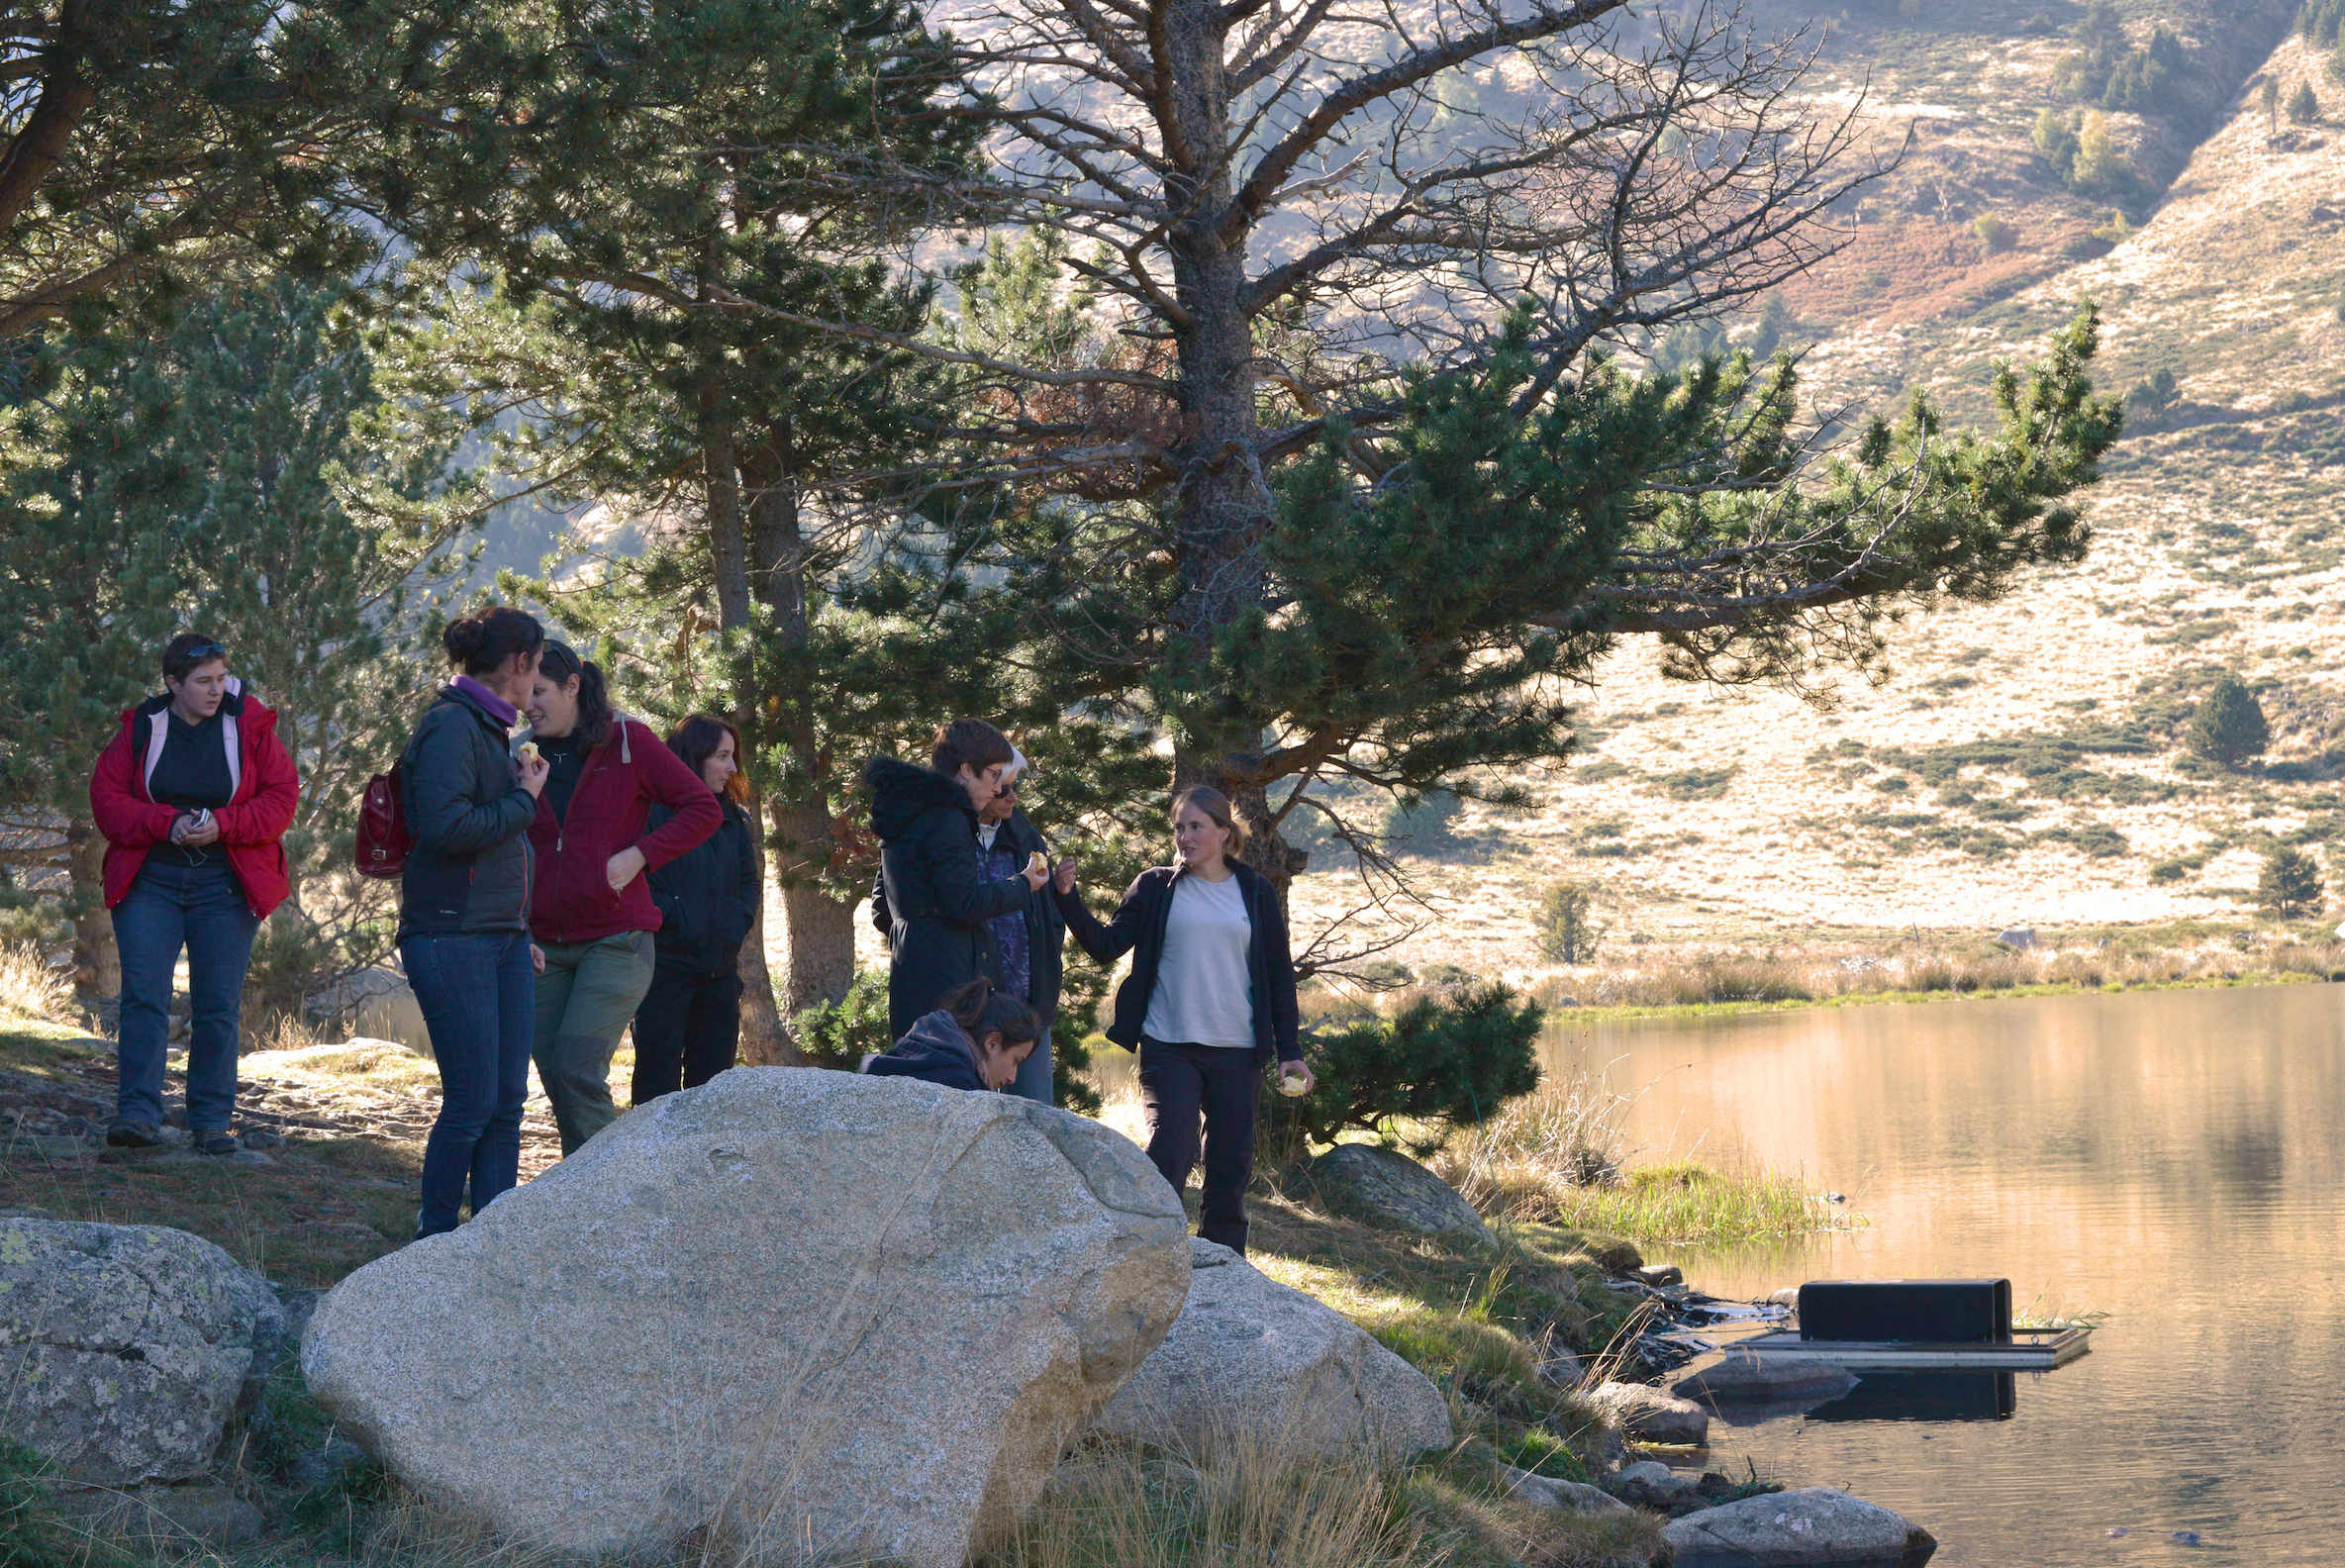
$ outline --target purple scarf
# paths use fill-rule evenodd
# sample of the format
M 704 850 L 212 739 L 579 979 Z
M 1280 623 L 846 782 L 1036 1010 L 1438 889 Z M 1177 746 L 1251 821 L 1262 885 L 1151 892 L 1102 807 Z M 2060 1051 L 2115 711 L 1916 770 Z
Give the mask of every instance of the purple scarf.
M 518 710 L 480 682 L 467 675 L 458 675 L 451 683 L 451 688 L 467 696 L 481 708 L 488 716 L 510 729 L 519 717 Z

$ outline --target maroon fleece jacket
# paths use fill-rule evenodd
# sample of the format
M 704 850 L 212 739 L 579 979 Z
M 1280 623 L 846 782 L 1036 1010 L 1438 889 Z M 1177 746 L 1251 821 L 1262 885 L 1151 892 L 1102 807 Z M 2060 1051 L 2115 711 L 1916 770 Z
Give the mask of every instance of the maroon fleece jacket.
M 539 942 L 577 943 L 631 931 L 656 931 L 662 923 L 645 874 L 639 873 L 619 893 L 610 888 L 605 870 L 610 858 L 632 844 L 643 851 L 647 871 L 664 865 L 711 837 L 724 819 L 717 799 L 702 779 L 642 724 L 618 717 L 607 739 L 586 757 L 564 819 L 556 821 L 549 803 L 541 797 L 529 833 L 537 867 L 530 932 Z M 648 807 L 656 800 L 675 814 L 655 832 L 644 833 Z

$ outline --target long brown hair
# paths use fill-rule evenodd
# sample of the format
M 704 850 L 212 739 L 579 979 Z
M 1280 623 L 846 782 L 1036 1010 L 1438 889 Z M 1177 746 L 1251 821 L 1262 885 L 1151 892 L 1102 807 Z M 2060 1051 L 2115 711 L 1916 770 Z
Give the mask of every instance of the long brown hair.
M 998 1033 L 1004 1049 L 1039 1040 L 1040 1023 L 1031 1006 L 1021 999 L 994 991 L 990 980 L 979 976 L 942 997 L 939 1006 L 950 1015 L 968 1036 L 973 1046 L 982 1049 L 982 1038 L 987 1032 Z
M 1175 823 L 1186 808 L 1194 807 L 1228 833 L 1224 854 L 1224 859 L 1234 863 L 1241 854 L 1247 839 L 1246 829 L 1235 815 L 1229 799 L 1215 787 L 1200 785 L 1184 790 L 1173 803 L 1172 817 Z
M 543 643 L 538 672 L 551 683 L 559 686 L 575 676 L 579 681 L 577 720 L 570 734 L 589 751 L 607 742 L 617 720 L 608 695 L 604 673 L 598 665 L 584 658 L 566 642 L 548 637 Z
M 733 741 L 736 771 L 728 779 L 724 794 L 735 804 L 745 806 L 747 802 L 747 755 L 737 728 L 723 719 L 705 714 L 695 714 L 682 722 L 666 740 L 669 748 L 699 776 L 708 757 L 715 753 L 721 740 L 729 736 Z

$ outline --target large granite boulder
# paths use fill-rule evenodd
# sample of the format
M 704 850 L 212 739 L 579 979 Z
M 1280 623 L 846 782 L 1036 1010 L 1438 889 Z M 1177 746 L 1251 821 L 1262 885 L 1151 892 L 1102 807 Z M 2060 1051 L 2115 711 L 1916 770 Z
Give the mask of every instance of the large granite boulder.
M 1709 1415 L 1701 1406 L 1653 1386 L 1639 1383 L 1606 1382 L 1586 1398 L 1612 1419 L 1628 1438 L 1661 1444 L 1701 1446 L 1708 1441 Z
M 812 1069 L 741 1068 L 630 1113 L 554 1169 L 511 1193 L 457 1231 L 424 1240 L 357 1270 L 319 1303 L 302 1347 L 302 1367 L 315 1397 L 404 1482 L 516 1541 L 582 1555 L 655 1554 L 700 1531 L 750 1554 L 956 1567 L 1006 1534 L 1044 1486 L 1066 1443 L 1165 1336 L 1186 1296 L 1190 1257 L 1180 1202 L 1137 1148 L 1098 1123 L 1012 1097 Z
M 230 1421 L 256 1399 L 280 1348 L 283 1320 L 272 1288 L 216 1245 L 186 1232 L 159 1226 L 71 1223 L 0 1217 L 0 1430 L 46 1456 L 55 1478 L 67 1484 L 119 1487 L 199 1477 L 218 1459 Z
M 1818 1568 L 1822 1565 L 1861 1564 L 1918 1568 L 1935 1549 L 1935 1537 L 1893 1512 L 1829 1489 L 1808 1488 L 1741 1500 L 1673 1519 L 1662 1531 L 1677 1568 Z
M 1421 1165 L 1394 1151 L 1363 1142 L 1338 1144 L 1310 1163 L 1312 1174 L 1337 1207 L 1354 1212 L 1378 1225 L 1469 1244 L 1492 1244 L 1494 1239 L 1481 1216 L 1450 1186 Z
M 1432 1381 L 1317 1299 L 1270 1280 L 1225 1246 L 1194 1238 L 1189 1298 L 1168 1337 L 1102 1413 L 1098 1425 L 1109 1432 L 1193 1453 L 1235 1442 L 1267 1458 L 1290 1460 L 1359 1456 L 1399 1460 L 1454 1440 L 1447 1403 Z

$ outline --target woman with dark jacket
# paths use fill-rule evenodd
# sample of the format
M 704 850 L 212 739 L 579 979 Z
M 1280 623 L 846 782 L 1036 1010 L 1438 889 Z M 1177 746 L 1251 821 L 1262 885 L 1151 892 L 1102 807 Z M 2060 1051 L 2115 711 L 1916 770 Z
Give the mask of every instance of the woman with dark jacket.
M 988 923 L 1018 910 L 1050 879 L 1046 866 L 1033 861 L 1009 881 L 989 879 L 980 860 L 976 835 L 979 811 L 994 800 L 1015 751 L 1001 732 L 983 721 L 959 718 L 936 732 L 928 770 L 881 755 L 867 765 L 864 778 L 874 797 L 871 826 L 883 845 L 880 890 L 890 914 L 890 1032 L 900 1038 L 944 996 L 978 977 L 1001 983 L 1000 956 Z
M 924 1016 L 888 1051 L 866 1059 L 860 1070 L 867 1075 L 913 1077 L 952 1089 L 1007 1091 L 1035 1046 L 1040 1026 L 1031 1009 L 1018 998 L 995 992 L 990 983 L 980 978 L 946 996 L 938 1009 Z
M 547 771 L 541 758 L 513 755 L 511 734 L 536 672 L 544 635 L 537 621 L 519 610 L 499 606 L 450 624 L 442 641 L 458 672 L 428 709 L 398 765 L 400 796 L 413 843 L 403 870 L 399 938 L 401 961 L 426 1022 L 442 1085 L 442 1104 L 426 1145 L 418 1238 L 455 1229 L 468 1193 L 474 1215 L 516 1185 L 534 1013 L 533 961 L 528 931 L 534 869 L 527 835 Z
M 108 842 L 103 865 L 104 896 L 112 915 L 121 960 L 117 1111 L 106 1140 L 115 1146 L 144 1147 L 159 1143 L 172 976 L 183 946 L 187 954 L 192 1013 L 186 1083 L 187 1122 L 198 1151 L 227 1156 L 240 1147 L 229 1127 L 234 1110 L 243 989 L 257 926 L 290 891 L 280 840 L 292 822 L 299 790 L 295 766 L 275 733 L 275 715 L 227 673 L 227 649 L 209 637 L 187 632 L 170 639 L 161 658 L 165 690 L 123 714 L 121 728 L 99 757 L 88 788 L 95 824 Z
M 539 880 L 530 920 L 539 956 L 533 1052 L 567 1156 L 619 1116 L 608 1082 L 612 1056 L 652 981 L 654 937 L 663 921 L 645 878 L 714 834 L 725 816 L 705 782 L 646 727 L 612 711 L 601 670 L 561 641 L 547 640 L 532 690 L 528 717 L 550 772 L 529 832 Z M 647 820 L 653 806 L 666 806 L 672 815 L 654 829 Z
M 1296 985 L 1283 909 L 1270 881 L 1235 858 L 1245 835 L 1221 791 L 1197 786 L 1174 803 L 1177 864 L 1143 871 L 1127 890 L 1114 920 L 1103 927 L 1075 892 L 1075 862 L 1061 861 L 1053 881 L 1070 931 L 1103 967 L 1133 951 L 1132 970 L 1119 988 L 1108 1037 L 1140 1055 L 1139 1077 L 1150 1135 L 1147 1154 L 1177 1194 L 1198 1162 L 1202 1114 L 1205 1177 L 1199 1235 L 1244 1253 L 1247 1230 L 1244 1198 L 1251 1171 L 1260 1071 L 1274 1059 L 1307 1090 L 1314 1078 L 1300 1051 Z
M 1062 991 L 1065 924 L 1047 887 L 1029 892 L 1021 909 L 988 922 L 1005 992 L 1027 1002 L 1040 1022 L 1040 1034 L 1034 1047 L 1023 1060 L 1009 1093 L 1044 1104 L 1055 1104 L 1051 1030 Z M 995 797 L 978 811 L 975 831 L 981 862 L 988 881 L 1018 879 L 1036 854 L 1048 858 L 1046 842 L 1018 805 L 1028 763 L 1016 749 Z M 873 924 L 884 934 L 891 932 L 893 922 L 882 875 L 875 887 L 872 905 Z
M 701 777 L 725 814 L 715 834 L 649 875 L 651 895 L 660 915 L 651 985 L 635 1013 L 633 1030 L 635 1052 L 631 1101 L 638 1106 L 665 1093 L 698 1086 L 733 1064 L 738 1042 L 742 986 L 736 969 L 740 948 L 756 924 L 764 892 L 753 824 L 740 803 L 745 795 L 739 733 L 721 719 L 698 714 L 686 720 L 666 742 L 679 759 Z M 665 806 L 652 806 L 646 817 L 646 827 L 656 833 L 672 815 Z

